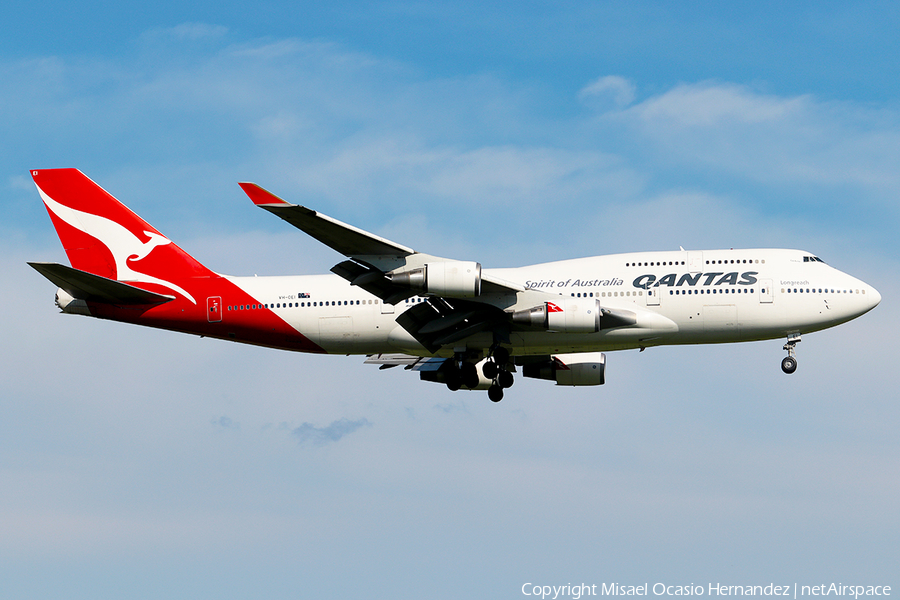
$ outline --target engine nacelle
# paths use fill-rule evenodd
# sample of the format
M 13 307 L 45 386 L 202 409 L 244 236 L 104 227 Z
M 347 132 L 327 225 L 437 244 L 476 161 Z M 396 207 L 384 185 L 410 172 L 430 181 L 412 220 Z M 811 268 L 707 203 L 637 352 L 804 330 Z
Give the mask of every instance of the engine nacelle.
M 588 352 L 590 353 L 565 354 L 553 355 L 549 361 L 540 362 L 523 365 L 522 376 L 540 379 L 556 381 L 557 385 L 586 386 L 603 385 L 605 381 L 605 366 L 606 358 L 604 353 Z
M 471 261 L 443 261 L 445 262 L 427 263 L 423 267 L 397 273 L 391 273 L 390 278 L 393 283 L 407 287 L 418 292 L 450 297 L 467 298 L 479 296 L 481 292 L 481 264 Z
M 599 300 L 583 298 L 568 298 L 562 297 L 552 302 L 546 302 L 539 306 L 529 309 L 514 312 L 512 316 L 513 322 L 521 325 L 542 327 L 547 330 L 565 333 L 594 333 L 600 331 L 602 313 Z
M 461 375 L 454 361 L 446 361 L 439 369 L 430 371 L 423 370 L 419 372 L 421 381 L 427 381 L 447 384 L 456 379 L 458 389 L 469 390 L 487 390 L 494 384 L 493 380 L 484 376 L 484 365 L 490 360 L 486 358 L 474 365 L 474 371 L 477 376 L 477 384 L 473 387 L 467 387 L 460 379 Z

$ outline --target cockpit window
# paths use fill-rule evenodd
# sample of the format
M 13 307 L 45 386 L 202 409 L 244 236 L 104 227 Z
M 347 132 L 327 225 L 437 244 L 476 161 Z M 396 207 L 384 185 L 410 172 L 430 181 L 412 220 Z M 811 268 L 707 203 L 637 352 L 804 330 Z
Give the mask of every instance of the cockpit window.
M 814 256 L 804 256 L 803 259 L 804 262 L 821 262 L 821 263 L 825 264 L 823 260 L 821 258 Z

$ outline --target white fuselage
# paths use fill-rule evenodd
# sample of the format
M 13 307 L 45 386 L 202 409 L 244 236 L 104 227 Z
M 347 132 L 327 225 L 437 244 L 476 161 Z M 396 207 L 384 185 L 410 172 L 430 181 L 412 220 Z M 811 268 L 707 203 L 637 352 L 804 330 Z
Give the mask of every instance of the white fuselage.
M 485 274 L 527 288 L 524 292 L 478 298 L 509 312 L 525 309 L 547 300 L 588 303 L 598 302 L 603 309 L 621 309 L 637 314 L 637 323 L 629 327 L 617 327 L 594 333 L 564 333 L 540 330 L 511 331 L 510 340 L 513 355 L 616 350 L 661 345 L 735 342 L 779 338 L 828 328 L 855 318 L 876 306 L 881 297 L 873 287 L 824 263 L 806 251 L 774 249 L 655 252 L 610 255 L 547 263 L 518 268 L 485 270 Z M 399 352 L 424 356 L 431 354 L 396 323 L 397 316 L 425 298 L 415 296 L 392 307 L 336 275 L 284 277 L 227 277 L 230 281 L 290 324 L 294 329 L 329 353 L 356 354 Z M 223 322 L 241 318 L 240 311 L 251 309 L 223 297 Z M 464 340 L 466 349 L 487 348 L 492 342 L 489 334 L 478 334 Z

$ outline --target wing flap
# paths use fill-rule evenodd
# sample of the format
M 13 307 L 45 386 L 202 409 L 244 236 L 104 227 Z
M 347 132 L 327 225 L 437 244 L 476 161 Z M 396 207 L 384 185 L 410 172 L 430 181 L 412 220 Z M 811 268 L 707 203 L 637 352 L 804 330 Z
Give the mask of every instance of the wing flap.
M 417 295 L 417 292 L 392 283 L 382 271 L 358 263 L 352 260 L 346 260 L 334 266 L 331 271 L 345 279 L 353 285 L 361 288 L 389 304 L 395 304 L 407 298 Z
M 83 300 L 110 304 L 129 305 L 151 305 L 160 304 L 172 301 L 175 297 L 153 293 L 128 284 L 55 263 L 45 263 L 29 262 L 28 264 L 57 286 L 64 290 L 74 298 Z
M 421 357 L 403 354 L 377 354 L 368 356 L 364 364 L 377 364 L 381 370 L 403 365 L 405 370 L 422 371 L 437 371 L 449 359 L 436 357 Z
M 425 302 L 419 303 L 405 311 L 396 318 L 396 322 L 400 325 L 417 341 L 430 352 L 436 352 L 443 346 L 460 340 L 483 331 L 490 330 L 501 340 L 508 341 L 509 331 L 507 316 L 502 310 L 489 304 L 448 298 L 432 297 Z

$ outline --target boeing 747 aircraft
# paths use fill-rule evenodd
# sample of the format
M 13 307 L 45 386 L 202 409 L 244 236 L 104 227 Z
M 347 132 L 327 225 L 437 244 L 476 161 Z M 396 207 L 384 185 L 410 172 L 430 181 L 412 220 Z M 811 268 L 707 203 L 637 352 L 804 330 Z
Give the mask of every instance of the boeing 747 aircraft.
M 430 256 L 298 205 L 290 204 L 253 183 L 239 184 L 255 205 L 276 215 L 347 258 L 333 267 L 331 275 L 262 277 L 234 277 L 209 270 L 76 169 L 33 170 L 31 174 L 71 264 L 28 263 L 58 287 L 55 300 L 61 311 L 280 349 L 316 353 L 367 355 L 366 363 L 417 371 L 422 380 L 443 383 L 451 390 L 485 388 L 491 401 L 500 401 L 516 374 L 576 386 L 604 384 L 607 352 L 664 345 L 726 343 L 784 338 L 783 372 L 792 373 L 798 368 L 794 350 L 802 335 L 845 323 L 873 309 L 882 299 L 873 287 L 832 267 L 808 251 L 779 249 L 653 251 L 583 258 L 514 268 L 483 269 L 481 263 Z

